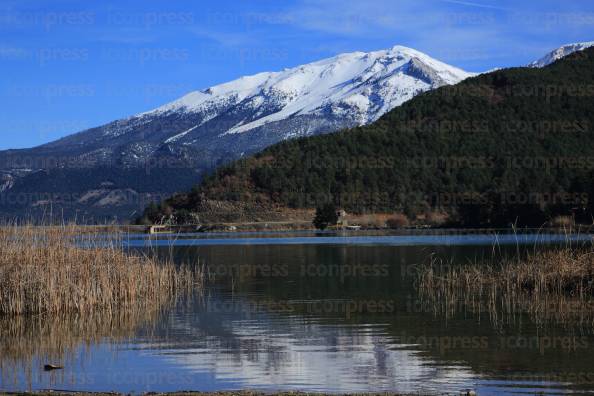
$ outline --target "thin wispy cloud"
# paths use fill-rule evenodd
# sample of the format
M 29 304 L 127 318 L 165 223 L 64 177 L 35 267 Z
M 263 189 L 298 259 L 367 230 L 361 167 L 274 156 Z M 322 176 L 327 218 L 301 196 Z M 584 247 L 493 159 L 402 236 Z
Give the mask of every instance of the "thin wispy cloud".
M 215 43 L 224 47 L 233 47 L 251 45 L 255 45 L 258 39 L 254 39 L 250 34 L 243 32 L 234 33 L 217 30 L 213 30 L 199 26 L 193 26 L 186 29 L 186 31 L 199 38 L 205 39 L 210 42 Z
M 463 68 L 466 60 L 482 62 L 489 58 L 489 51 L 484 47 L 484 42 L 501 43 L 502 50 L 505 46 L 507 34 L 495 18 L 485 15 L 483 19 L 457 12 L 442 1 L 431 0 L 432 7 L 410 0 L 403 0 L 396 3 L 392 1 L 376 1 L 372 8 L 358 1 L 343 0 L 338 2 L 334 0 L 321 3 L 308 0 L 303 0 L 286 8 L 285 12 L 289 15 L 287 25 L 308 32 L 314 32 L 323 37 L 329 37 L 338 42 L 374 39 L 379 44 L 365 48 L 353 46 L 349 50 L 372 50 L 397 45 L 406 45 L 439 57 Z M 495 57 L 503 51 L 495 51 L 492 53 Z M 483 71 L 478 68 L 472 71 Z
M 463 5 L 465 6 L 479 8 L 492 9 L 504 11 L 509 11 L 509 9 L 498 6 L 488 4 L 484 4 L 472 2 L 457 0 L 440 0 L 443 2 L 453 4 Z
M 124 32 L 120 30 L 115 33 L 110 31 L 106 32 L 105 30 L 99 30 L 96 37 L 96 41 L 100 43 L 117 44 L 140 45 L 144 45 L 151 44 L 156 42 L 156 37 L 147 35 L 146 32 L 130 30 Z

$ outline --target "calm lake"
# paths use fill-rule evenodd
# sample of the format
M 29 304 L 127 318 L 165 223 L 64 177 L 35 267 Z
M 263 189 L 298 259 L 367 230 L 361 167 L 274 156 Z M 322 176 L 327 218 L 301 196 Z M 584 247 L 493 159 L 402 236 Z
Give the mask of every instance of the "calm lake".
M 554 326 L 538 327 L 522 314 L 508 322 L 495 324 L 486 312 L 459 312 L 454 318 L 443 318 L 419 300 L 413 284 L 417 268 L 432 258 L 442 258 L 450 265 L 458 265 L 477 259 L 523 253 L 537 249 L 553 249 L 568 242 L 564 234 L 502 234 L 436 235 L 428 232 L 401 234 L 264 233 L 183 235 L 151 237 L 131 234 L 124 242 L 131 249 L 175 257 L 177 262 L 205 265 L 210 275 L 206 289 L 195 297 L 155 311 L 104 314 L 88 317 L 1 319 L 0 390 L 35 390 L 46 389 L 133 392 L 193 390 L 295 390 L 338 393 L 377 391 L 440 393 L 474 390 L 480 393 L 594 393 L 594 338 L 588 329 Z M 63 365 L 65 369 L 45 373 L 43 365 L 49 363 Z M 591 235 L 573 235 L 571 243 L 591 242 Z

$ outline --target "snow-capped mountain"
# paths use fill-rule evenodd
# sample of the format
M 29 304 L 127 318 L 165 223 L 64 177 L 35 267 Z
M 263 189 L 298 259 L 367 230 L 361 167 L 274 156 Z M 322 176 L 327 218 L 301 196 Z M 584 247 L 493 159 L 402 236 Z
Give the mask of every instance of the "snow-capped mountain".
M 69 206 L 93 210 L 106 209 L 106 213 L 114 213 L 113 208 L 106 208 L 103 202 L 116 202 L 127 210 L 140 209 L 144 206 L 143 193 L 165 195 L 188 188 L 200 179 L 200 174 L 239 157 L 259 151 L 272 144 L 290 138 L 331 132 L 372 122 L 388 111 L 421 93 L 444 85 L 458 83 L 472 74 L 438 61 L 414 49 L 398 46 L 383 51 L 350 53 L 277 72 L 261 73 L 190 93 L 179 99 L 156 109 L 81 132 L 33 149 L 0 152 L 0 169 L 6 172 L 0 184 L 4 194 L 16 194 L 25 191 L 27 195 L 22 208 L 36 207 L 54 200 L 45 192 L 68 191 Z M 117 191 L 119 199 L 110 199 Z
M 240 134 L 293 118 L 314 117 L 324 119 L 341 120 L 350 125 L 360 125 L 374 121 L 386 112 L 424 91 L 444 85 L 456 83 L 472 75 L 433 59 L 422 53 L 409 48 L 398 46 L 388 50 L 367 53 L 359 52 L 339 55 L 335 57 L 278 72 L 262 73 L 191 93 L 178 100 L 150 112 L 139 115 L 140 118 L 159 116 L 175 113 L 199 114 L 200 123 L 169 138 L 165 143 L 178 143 L 193 144 L 201 135 L 201 127 L 230 109 L 237 114 L 241 114 L 234 123 L 230 123 L 220 128 L 220 135 Z M 282 138 L 315 133 L 316 127 L 305 122 L 301 127 L 294 123 L 293 127 L 282 132 Z
M 594 41 L 588 42 L 569 44 L 563 46 L 552 51 L 542 58 L 533 62 L 528 66 L 533 67 L 544 67 L 549 65 L 575 52 L 581 51 L 588 48 L 594 46 Z
M 140 166 L 157 158 L 170 157 L 198 168 L 211 168 L 223 162 L 258 151 L 272 144 L 290 138 L 331 132 L 372 122 L 388 111 L 421 93 L 445 85 L 458 83 L 472 74 L 438 61 L 418 51 L 400 46 L 386 50 L 366 53 L 354 52 L 278 72 L 265 72 L 190 93 L 175 101 L 153 110 L 79 133 L 40 147 L 35 150 L 46 153 L 67 150 L 77 161 L 94 166 L 107 164 L 128 167 Z
M 423 92 L 450 84 L 455 84 L 474 75 L 439 61 L 411 48 L 397 46 L 383 51 L 349 53 L 277 72 L 265 72 L 190 93 L 159 108 L 78 133 L 36 148 L 0 152 L 0 190 L 3 202 L 18 202 L 19 210 L 57 201 L 54 194 L 66 192 L 67 205 L 83 212 L 96 213 L 97 207 L 112 215 L 115 211 L 106 202 L 125 209 L 128 216 L 135 210 L 142 210 L 149 199 L 162 198 L 174 192 L 187 189 L 199 181 L 202 173 L 286 139 L 332 132 L 373 122 L 387 112 Z M 585 43 L 561 48 L 532 65 L 542 66 L 572 52 L 586 48 L 594 43 Z

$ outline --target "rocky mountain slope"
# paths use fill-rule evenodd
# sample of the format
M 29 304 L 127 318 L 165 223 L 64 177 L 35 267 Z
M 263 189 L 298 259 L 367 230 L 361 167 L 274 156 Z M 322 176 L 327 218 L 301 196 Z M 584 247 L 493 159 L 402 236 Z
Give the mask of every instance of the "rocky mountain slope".
M 204 173 L 231 161 L 257 152 L 277 142 L 293 138 L 328 133 L 373 122 L 387 112 L 421 93 L 446 85 L 455 84 L 474 75 L 441 62 L 413 49 L 397 46 L 387 50 L 345 54 L 278 72 L 261 73 L 192 93 L 156 109 L 78 133 L 36 148 L 0 152 L 0 215 L 31 213 L 36 216 L 51 209 L 92 219 L 116 216 L 120 219 L 134 216 L 148 202 L 188 188 L 198 182 Z M 583 44 L 563 47 L 533 65 L 540 66 L 587 45 Z
M 11 150 L 0 153 L 0 168 L 5 174 L 2 185 L 6 197 L 0 205 L 7 212 L 47 207 L 50 203 L 91 215 L 103 212 L 127 216 L 147 200 L 188 188 L 199 180 L 201 174 L 227 162 L 258 151 L 282 140 L 325 133 L 373 122 L 386 112 L 423 92 L 445 85 L 454 84 L 472 75 L 457 68 L 447 65 L 413 49 L 398 46 L 384 51 L 350 53 L 278 72 L 261 73 L 192 93 L 156 109 L 79 133 L 39 147 L 27 150 Z M 134 200 L 110 199 L 115 190 L 120 195 L 134 195 Z M 54 195 L 66 193 L 68 202 Z M 144 180 L 139 189 L 130 189 Z M 136 199 L 138 194 L 145 196 L 144 200 Z M 114 190 L 105 189 L 106 184 Z

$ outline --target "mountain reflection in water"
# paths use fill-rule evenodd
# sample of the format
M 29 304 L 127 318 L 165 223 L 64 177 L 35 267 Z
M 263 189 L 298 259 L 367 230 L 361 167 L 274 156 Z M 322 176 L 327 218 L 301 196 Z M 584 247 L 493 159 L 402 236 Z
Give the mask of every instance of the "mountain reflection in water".
M 447 318 L 441 317 L 419 302 L 413 285 L 416 266 L 433 257 L 441 257 L 458 264 L 493 254 L 493 245 L 477 243 L 405 246 L 374 244 L 298 244 L 279 241 L 273 244 L 179 244 L 171 249 L 177 260 L 206 263 L 213 277 L 205 293 L 191 301 L 179 301 L 175 308 L 118 319 L 101 318 L 57 324 L 46 319 L 19 324 L 1 344 L 2 389 L 57 389 L 133 392 L 153 391 L 250 389 L 343 392 L 385 391 L 444 393 L 474 389 L 480 393 L 503 392 L 538 392 L 593 391 L 594 385 L 591 361 L 594 345 L 591 334 L 554 327 L 540 329 L 525 316 L 503 326 L 493 326 L 487 315 L 460 312 Z M 526 244 L 524 248 L 514 243 L 497 247 L 498 254 L 516 254 L 518 250 L 554 248 L 549 245 Z M 44 373 L 40 367 L 48 359 L 66 366 L 60 373 Z M 10 325 L 6 319 L 0 319 L 2 335 Z M 159 254 L 171 254 L 169 247 L 156 248 Z

